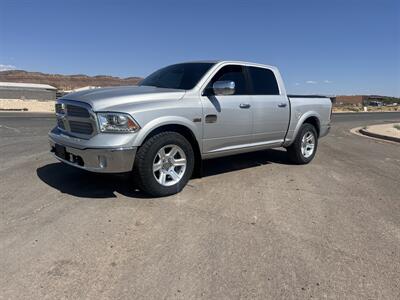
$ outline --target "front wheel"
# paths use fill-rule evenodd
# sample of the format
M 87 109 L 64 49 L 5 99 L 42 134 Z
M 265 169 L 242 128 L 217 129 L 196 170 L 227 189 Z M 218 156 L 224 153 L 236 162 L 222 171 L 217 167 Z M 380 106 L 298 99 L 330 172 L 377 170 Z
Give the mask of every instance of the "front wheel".
M 296 164 L 308 164 L 314 157 L 317 149 L 318 143 L 318 136 L 315 127 L 310 124 L 306 123 L 301 126 L 298 134 L 295 139 L 292 145 L 290 145 L 287 149 L 288 154 L 291 161 Z
M 191 144 L 181 134 L 174 132 L 162 132 L 148 139 L 139 149 L 136 155 L 133 175 L 136 178 L 140 188 L 145 192 L 156 197 L 172 195 L 181 191 L 191 177 L 193 172 L 194 164 L 194 153 Z

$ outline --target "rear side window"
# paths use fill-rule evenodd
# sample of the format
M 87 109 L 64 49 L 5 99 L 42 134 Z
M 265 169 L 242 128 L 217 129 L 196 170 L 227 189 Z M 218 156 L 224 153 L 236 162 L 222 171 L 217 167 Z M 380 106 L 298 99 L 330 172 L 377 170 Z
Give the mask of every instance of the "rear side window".
M 222 67 L 214 76 L 210 82 L 208 86 L 208 87 L 212 87 L 213 83 L 217 81 L 234 81 L 235 83 L 235 94 L 233 95 L 248 95 L 249 93 L 247 89 L 247 84 L 245 74 L 244 74 L 242 66 L 234 65 L 227 65 L 229 66 Z
M 251 79 L 253 94 L 258 95 L 279 95 L 279 90 L 275 75 L 271 70 L 262 68 L 254 67 L 248 67 L 249 74 Z

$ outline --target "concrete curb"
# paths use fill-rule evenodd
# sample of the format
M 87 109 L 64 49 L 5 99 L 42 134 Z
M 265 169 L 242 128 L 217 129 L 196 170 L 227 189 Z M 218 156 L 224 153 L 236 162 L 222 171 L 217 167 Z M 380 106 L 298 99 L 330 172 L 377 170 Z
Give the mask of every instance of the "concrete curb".
M 22 111 L 26 112 L 29 110 L 26 108 L 0 108 L 0 112 L 7 111 L 15 112 L 18 111 Z
M 398 143 L 392 141 L 379 138 L 377 138 L 370 136 L 362 134 L 360 131 L 360 130 L 365 127 L 357 127 L 350 129 L 350 133 L 351 133 L 360 137 L 365 138 L 381 143 L 386 143 L 394 145 L 398 145 Z
M 366 111 L 368 112 L 361 111 L 357 112 L 351 111 L 334 111 L 331 113 L 336 114 L 367 114 L 384 113 L 389 113 L 387 114 L 394 113 L 399 113 L 400 111 Z
M 371 132 L 364 128 L 361 128 L 359 131 L 361 134 L 372 137 L 386 140 L 394 142 L 400 143 L 400 138 L 395 137 L 391 136 L 383 135 Z

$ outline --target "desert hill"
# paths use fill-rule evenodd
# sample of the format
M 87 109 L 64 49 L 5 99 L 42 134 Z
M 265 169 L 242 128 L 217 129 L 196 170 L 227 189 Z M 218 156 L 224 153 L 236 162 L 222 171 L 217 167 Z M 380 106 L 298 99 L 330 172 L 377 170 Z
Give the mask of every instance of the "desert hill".
M 137 85 L 142 78 L 138 77 L 131 77 L 123 78 L 104 75 L 90 76 L 81 74 L 73 75 L 49 74 L 38 72 L 30 72 L 22 70 L 9 70 L 0 72 L 0 82 L 8 82 L 29 83 L 48 84 L 62 90 L 69 90 L 87 86 L 112 86 L 133 85 Z

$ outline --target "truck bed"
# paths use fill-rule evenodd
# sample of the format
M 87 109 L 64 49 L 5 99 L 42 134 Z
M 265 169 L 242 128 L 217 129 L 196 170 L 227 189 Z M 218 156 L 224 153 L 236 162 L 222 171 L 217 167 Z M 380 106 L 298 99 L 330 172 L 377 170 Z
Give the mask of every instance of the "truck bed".
M 301 124 L 308 118 L 311 116 L 316 117 L 319 123 L 320 133 L 320 137 L 326 135 L 329 130 L 330 126 L 331 113 L 332 105 L 332 101 L 330 97 L 317 95 L 287 95 L 290 104 L 291 110 L 290 120 L 287 134 L 285 140 L 286 145 L 290 144 L 296 136 Z

